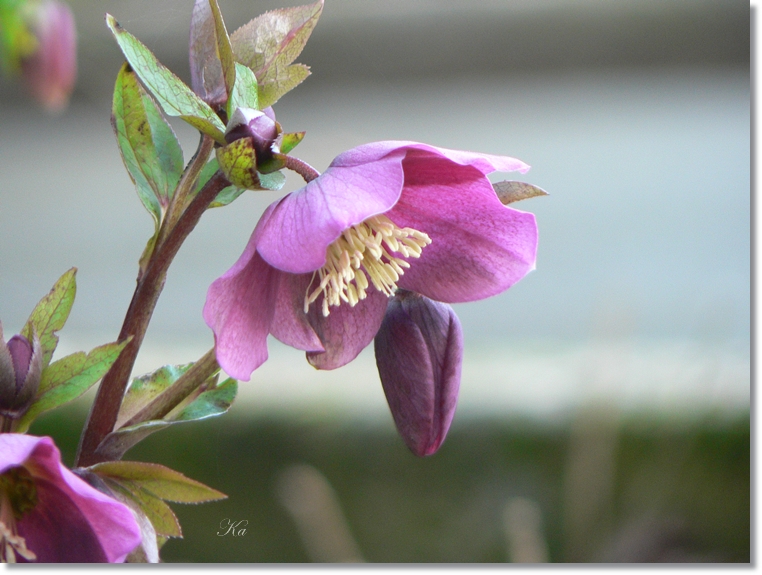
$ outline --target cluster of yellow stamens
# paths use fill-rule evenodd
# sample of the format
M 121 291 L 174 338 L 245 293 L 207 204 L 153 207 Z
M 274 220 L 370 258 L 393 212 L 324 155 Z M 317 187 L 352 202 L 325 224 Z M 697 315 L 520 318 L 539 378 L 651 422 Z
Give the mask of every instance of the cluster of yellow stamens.
M 366 296 L 370 282 L 380 292 L 392 297 L 397 287 L 396 283 L 410 265 L 404 258 L 419 258 L 423 248 L 432 242 L 428 235 L 411 228 L 399 228 L 384 215 L 377 215 L 347 229 L 328 247 L 325 265 L 315 273 L 319 278 L 319 285 L 311 291 L 312 284 L 305 295 L 304 312 L 323 293 L 322 312 L 325 317 L 330 314 L 329 306 L 339 306 L 342 301 L 354 306 Z

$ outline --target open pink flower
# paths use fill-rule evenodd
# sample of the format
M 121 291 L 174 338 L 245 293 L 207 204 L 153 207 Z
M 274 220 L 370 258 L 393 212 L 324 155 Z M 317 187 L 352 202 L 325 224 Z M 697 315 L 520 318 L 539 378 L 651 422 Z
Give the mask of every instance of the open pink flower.
M 48 562 L 123 562 L 128 554 L 141 542 L 139 527 L 131 511 L 125 506 L 92 487 L 62 465 L 60 453 L 50 438 L 11 433 L 0 434 L 0 557 L 5 560 Z
M 486 175 L 494 171 L 527 171 L 530 167 L 515 158 L 444 149 L 414 142 L 386 141 L 363 145 L 339 155 L 322 175 L 268 207 L 256 227 L 244 252 L 232 268 L 210 286 L 204 311 L 205 322 L 214 330 L 218 362 L 230 376 L 246 381 L 267 358 L 266 337 L 270 334 L 290 346 L 306 351 L 309 362 L 319 369 L 334 369 L 351 361 L 373 340 L 386 311 L 388 297 L 400 287 L 442 302 L 455 303 L 482 299 L 505 291 L 535 267 L 537 231 L 534 215 L 501 205 Z

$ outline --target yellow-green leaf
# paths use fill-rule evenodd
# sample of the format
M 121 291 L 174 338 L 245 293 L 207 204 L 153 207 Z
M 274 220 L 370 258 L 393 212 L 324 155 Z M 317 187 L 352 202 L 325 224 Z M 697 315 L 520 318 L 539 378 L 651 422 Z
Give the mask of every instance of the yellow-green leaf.
M 112 121 L 123 160 L 143 204 L 152 215 L 158 227 L 161 218 L 162 210 L 167 207 L 180 179 L 183 169 L 183 157 L 182 150 L 173 130 L 149 95 L 142 86 L 129 64 L 125 62 L 120 71 L 115 86 L 112 110 Z
M 104 376 L 129 341 L 129 339 L 121 343 L 110 343 L 95 348 L 87 354 L 83 352 L 77 352 L 54 362 L 43 370 L 39 388 L 30 409 L 20 419 L 17 424 L 17 431 L 22 433 L 28 429 L 32 421 L 42 413 L 69 402 L 80 396 Z
M 20 334 L 32 341 L 34 332 L 39 337 L 42 350 L 43 368 L 47 367 L 57 346 L 58 340 L 56 332 L 63 328 L 69 316 L 76 294 L 76 268 L 71 268 L 59 278 L 49 293 L 40 300 L 30 315 Z
M 197 481 L 191 479 L 178 472 L 159 464 L 133 461 L 112 461 L 93 465 L 89 469 L 102 477 L 118 480 L 122 483 L 129 482 L 142 488 L 157 497 L 164 500 L 185 503 L 196 503 L 227 498 L 224 494 Z

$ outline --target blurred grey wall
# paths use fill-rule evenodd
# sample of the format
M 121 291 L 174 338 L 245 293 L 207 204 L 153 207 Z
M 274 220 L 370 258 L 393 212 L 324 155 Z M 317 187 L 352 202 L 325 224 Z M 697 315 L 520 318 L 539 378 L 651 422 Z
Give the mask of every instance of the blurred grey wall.
M 534 166 L 524 179 L 548 189 L 552 196 L 523 202 L 516 207 L 537 213 L 540 230 L 538 269 L 507 293 L 483 302 L 458 306 L 469 340 L 521 338 L 586 339 L 601 321 L 643 337 L 704 338 L 748 342 L 750 284 L 749 9 L 745 2 L 693 0 L 568 0 L 463 1 L 449 0 L 327 0 L 323 15 L 299 61 L 310 66 L 314 74 L 275 106 L 286 131 L 307 130 L 307 138 L 294 153 L 322 170 L 340 151 L 373 139 L 414 139 L 442 146 L 517 156 Z M 34 304 L 69 266 L 78 265 L 80 296 L 68 328 L 71 332 L 116 334 L 133 288 L 137 261 L 153 224 L 140 206 L 121 162 L 108 120 L 113 83 L 122 58 L 102 19 L 110 12 L 183 79 L 188 79 L 187 42 L 191 0 L 71 1 L 79 28 L 80 76 L 70 110 L 56 119 L 43 116 L 17 87 L 4 82 L 0 91 L 0 317 L 9 330 L 19 328 Z M 237 259 L 262 209 L 278 194 L 246 194 L 235 207 L 209 212 L 176 259 L 147 341 L 212 341 L 200 315 L 207 286 Z M 219 0 L 230 31 L 267 9 L 301 2 Z M 197 140 L 192 130 L 173 121 L 189 158 Z M 289 175 L 286 191 L 299 187 L 298 179 Z

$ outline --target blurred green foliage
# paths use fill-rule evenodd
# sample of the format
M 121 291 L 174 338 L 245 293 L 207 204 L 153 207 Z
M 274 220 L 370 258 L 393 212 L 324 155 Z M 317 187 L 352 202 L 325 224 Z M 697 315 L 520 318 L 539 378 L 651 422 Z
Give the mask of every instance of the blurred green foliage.
M 172 505 L 183 527 L 184 539 L 170 540 L 161 552 L 164 562 L 304 562 L 311 561 L 294 522 L 276 496 L 277 477 L 291 464 L 308 463 L 322 472 L 334 488 L 352 534 L 365 559 L 372 562 L 503 562 L 509 560 L 503 517 L 506 502 L 515 496 L 535 500 L 542 514 L 543 530 L 551 561 L 699 561 L 750 562 L 750 417 L 727 419 L 704 417 L 689 421 L 646 414 L 619 419 L 614 428 L 610 499 L 603 498 L 602 511 L 586 533 L 569 533 L 570 526 L 585 525 L 563 515 L 573 506 L 568 478 L 573 444 L 580 446 L 573 424 L 542 424 L 532 420 L 459 420 L 457 416 L 447 441 L 435 456 L 424 459 L 413 457 L 389 424 L 318 420 L 295 416 L 291 419 L 249 419 L 239 406 L 232 414 L 156 434 L 127 453 L 126 459 L 160 462 L 229 495 L 226 501 L 200 505 Z M 30 432 L 53 436 L 70 465 L 85 414 L 78 406 L 58 410 L 38 420 Z M 244 536 L 217 536 L 222 520 L 249 520 Z M 592 478 L 607 470 L 576 465 Z M 580 538 L 587 543 L 583 549 L 569 549 L 569 541 Z

